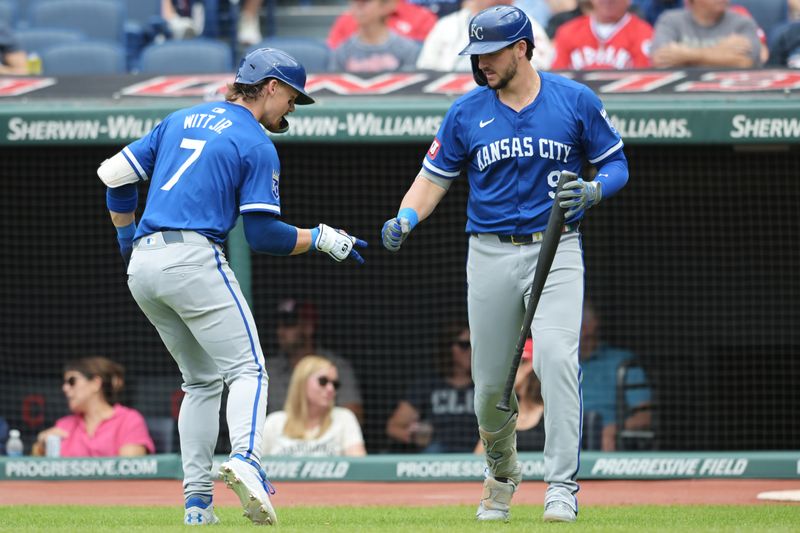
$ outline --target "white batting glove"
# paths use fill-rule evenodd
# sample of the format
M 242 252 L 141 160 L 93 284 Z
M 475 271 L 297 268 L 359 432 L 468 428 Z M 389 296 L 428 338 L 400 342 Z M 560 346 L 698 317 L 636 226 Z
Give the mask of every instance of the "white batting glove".
M 565 214 L 565 220 L 569 220 L 581 211 L 588 209 L 601 201 L 602 197 L 602 183 L 598 181 L 588 181 L 578 178 L 577 180 L 571 181 L 564 184 L 562 190 L 558 193 L 559 207 L 569 210 Z
M 349 235 L 343 231 L 336 229 L 324 224 L 320 224 L 317 228 L 317 232 L 312 231 L 312 235 L 316 233 L 313 245 L 316 250 L 326 253 L 338 262 L 345 260 L 349 255 L 360 264 L 364 264 L 364 260 L 354 248 L 355 246 L 366 247 L 367 243 L 365 241 Z

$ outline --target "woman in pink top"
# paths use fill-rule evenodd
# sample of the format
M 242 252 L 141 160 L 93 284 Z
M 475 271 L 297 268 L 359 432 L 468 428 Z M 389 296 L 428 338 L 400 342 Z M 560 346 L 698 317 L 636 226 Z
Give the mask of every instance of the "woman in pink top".
M 39 433 L 32 450 L 34 455 L 44 455 L 44 442 L 51 435 L 58 435 L 62 438 L 60 456 L 67 457 L 137 456 L 154 453 L 154 445 L 142 416 L 137 410 L 115 403 L 124 385 L 124 367 L 104 357 L 94 356 L 69 362 L 64 368 L 64 382 L 62 388 L 72 414 L 59 419 L 53 427 Z

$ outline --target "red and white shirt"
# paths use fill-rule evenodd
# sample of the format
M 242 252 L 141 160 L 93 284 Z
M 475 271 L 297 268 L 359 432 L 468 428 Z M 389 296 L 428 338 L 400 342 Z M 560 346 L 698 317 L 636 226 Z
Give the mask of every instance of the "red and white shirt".
M 626 14 L 614 25 L 600 24 L 589 15 L 580 16 L 562 25 L 557 31 L 554 41 L 556 53 L 551 69 L 590 70 L 604 70 L 642 68 L 651 67 L 650 46 L 653 33 L 653 27 L 642 19 L 634 15 Z

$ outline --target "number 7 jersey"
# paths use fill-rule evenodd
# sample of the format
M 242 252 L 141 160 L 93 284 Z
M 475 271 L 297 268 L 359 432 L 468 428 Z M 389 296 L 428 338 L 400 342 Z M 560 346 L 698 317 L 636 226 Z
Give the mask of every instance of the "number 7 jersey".
M 454 179 L 466 170 L 470 186 L 466 231 L 472 233 L 523 234 L 541 231 L 546 227 L 561 169 L 580 174 L 585 161 L 598 165 L 621 149 L 623 142 L 609 120 L 600 100 L 588 87 L 558 75 L 538 72 L 541 80 L 540 92 L 532 102 L 518 113 L 500 101 L 495 91 L 487 87 L 479 87 L 456 100 L 445 116 L 435 139 L 424 159 L 422 173 L 438 179 Z M 570 222 L 582 217 L 582 211 Z
M 145 136 L 124 148 L 122 152 L 142 180 L 151 180 L 144 212 L 138 226 L 135 238 L 162 230 L 192 230 L 222 244 L 240 213 L 261 211 L 280 215 L 279 187 L 280 165 L 275 147 L 263 128 L 250 111 L 242 106 L 227 102 L 211 102 L 180 110 L 170 115 Z

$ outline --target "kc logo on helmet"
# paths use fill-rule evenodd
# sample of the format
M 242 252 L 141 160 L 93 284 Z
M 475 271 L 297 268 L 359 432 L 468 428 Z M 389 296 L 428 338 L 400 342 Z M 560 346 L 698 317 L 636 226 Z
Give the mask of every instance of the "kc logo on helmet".
M 479 40 L 483 40 L 483 35 L 484 31 L 483 27 L 472 23 L 470 30 L 470 39 Z

